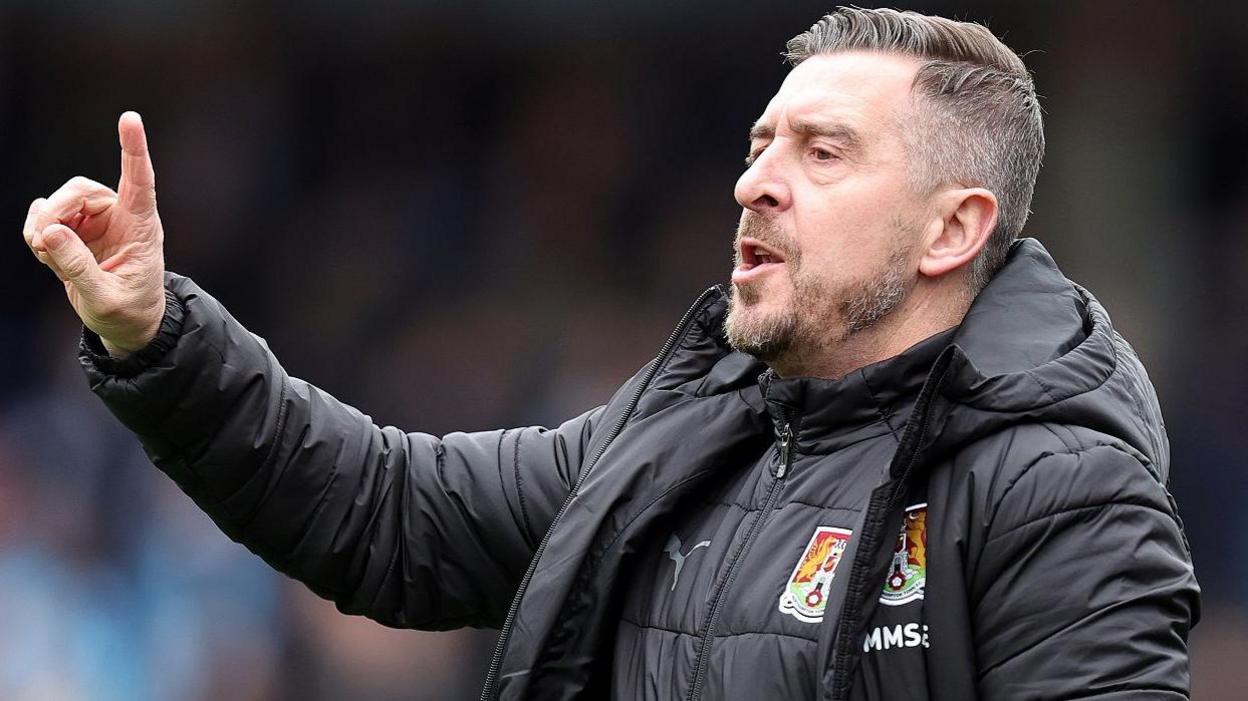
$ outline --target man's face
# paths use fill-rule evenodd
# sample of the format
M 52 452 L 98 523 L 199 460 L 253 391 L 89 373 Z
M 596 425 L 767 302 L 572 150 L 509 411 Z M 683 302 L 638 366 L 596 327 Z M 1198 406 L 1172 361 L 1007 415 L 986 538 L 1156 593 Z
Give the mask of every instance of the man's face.
M 744 208 L 736 236 L 732 299 L 727 324 L 728 339 L 736 348 L 755 354 L 785 374 L 797 372 L 853 334 L 875 324 L 901 303 L 916 276 L 915 250 L 924 213 L 924 201 L 913 190 L 907 178 L 907 160 L 900 126 L 910 113 L 910 91 L 919 63 L 911 58 L 876 53 L 852 52 L 811 57 L 793 69 L 751 132 L 750 166 L 738 181 L 734 196 Z

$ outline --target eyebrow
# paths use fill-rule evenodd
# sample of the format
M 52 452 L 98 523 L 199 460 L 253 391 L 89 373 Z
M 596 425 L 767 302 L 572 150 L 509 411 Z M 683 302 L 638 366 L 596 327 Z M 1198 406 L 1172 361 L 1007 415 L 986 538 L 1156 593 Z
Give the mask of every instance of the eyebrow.
M 806 136 L 818 136 L 843 142 L 847 150 L 860 150 L 862 143 L 862 139 L 857 131 L 844 123 L 836 122 L 818 122 L 809 120 L 799 119 L 790 122 L 790 127 L 794 132 Z M 776 129 L 770 125 L 757 123 L 750 129 L 749 136 L 751 141 L 759 139 L 774 139 Z

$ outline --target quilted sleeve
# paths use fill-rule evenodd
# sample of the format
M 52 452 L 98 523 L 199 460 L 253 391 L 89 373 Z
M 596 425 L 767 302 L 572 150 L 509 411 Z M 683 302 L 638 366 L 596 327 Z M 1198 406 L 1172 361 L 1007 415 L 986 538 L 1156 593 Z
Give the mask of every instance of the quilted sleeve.
M 593 410 L 552 430 L 538 427 L 436 436 L 376 426 L 368 416 L 285 372 L 262 339 L 248 332 L 215 300 L 187 279 L 171 274 L 166 279 L 168 310 L 159 335 L 148 348 L 121 360 L 109 358 L 96 337 L 85 331 L 79 356 L 92 389 L 141 442 L 155 465 L 169 476 L 231 537 L 348 613 L 364 614 L 390 626 L 432 629 L 499 625 L 535 547 L 572 485 L 601 410 Z
M 980 690 L 983 699 L 1186 699 L 1189 694 L 1190 677 L 1187 638 L 1198 616 L 1198 589 L 1185 539 L 1168 493 L 1136 458 L 1114 445 L 1101 445 L 1076 451 L 1048 453 L 1036 459 L 1004 490 L 990 523 L 971 590 Z

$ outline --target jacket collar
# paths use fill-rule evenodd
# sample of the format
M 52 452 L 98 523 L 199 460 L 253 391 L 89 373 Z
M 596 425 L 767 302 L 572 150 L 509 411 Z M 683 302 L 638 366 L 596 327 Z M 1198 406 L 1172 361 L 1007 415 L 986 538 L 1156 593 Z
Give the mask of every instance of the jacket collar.
M 954 334 L 952 329 L 935 334 L 898 355 L 861 368 L 837 380 L 806 377 L 780 378 L 770 368 L 758 378 L 768 412 L 776 426 L 789 422 L 793 432 L 798 453 L 826 454 L 857 442 L 889 433 L 899 436 L 932 363 Z
M 778 379 L 757 359 L 729 348 L 723 336 L 723 320 L 727 307 L 727 289 L 722 286 L 709 295 L 669 363 L 655 380 L 655 387 L 700 397 L 732 393 L 760 414 L 769 414 L 772 420 L 795 419 L 796 449 L 805 453 L 824 453 L 884 433 L 899 435 L 930 366 L 946 345 L 954 352 L 947 379 L 940 388 L 946 402 L 928 439 L 939 452 L 948 452 L 1013 423 L 1055 420 L 1085 426 L 1120 438 L 1156 464 L 1159 475 L 1164 473 L 1169 451 L 1155 394 L 1133 350 L 1115 333 L 1104 309 L 1089 293 L 1066 279 L 1041 244 L 1033 239 L 1020 239 L 1013 244 L 1007 262 L 977 297 L 959 328 L 930 337 L 898 356 L 863 368 L 837 381 L 802 378 Z M 640 414 L 648 414 L 648 401 L 643 398 Z

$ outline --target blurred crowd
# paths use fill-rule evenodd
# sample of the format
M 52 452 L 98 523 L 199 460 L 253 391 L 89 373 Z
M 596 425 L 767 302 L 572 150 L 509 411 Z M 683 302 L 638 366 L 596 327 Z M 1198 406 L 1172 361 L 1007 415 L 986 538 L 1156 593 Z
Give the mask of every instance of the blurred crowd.
M 449 699 L 475 696 L 494 635 L 489 631 L 426 633 L 392 630 L 340 613 L 223 536 L 144 456 L 138 445 L 90 393 L 74 358 L 79 327 L 55 278 L 29 255 L 18 233 L 29 203 L 76 174 L 116 183 L 116 117 L 127 108 L 143 113 L 154 159 L 170 269 L 194 278 L 271 346 L 288 369 L 370 413 L 377 422 L 431 433 L 558 422 L 595 405 L 652 356 L 691 298 L 729 275 L 731 238 L 739 208 L 731 198 L 749 128 L 785 75 L 782 44 L 827 11 L 823 4 L 714 2 L 605 4 L 417 1 L 212 4 L 0 1 L 0 209 L 10 234 L 0 247 L 0 595 L 0 699 Z M 1205 619 L 1193 636 L 1196 699 L 1248 698 L 1242 660 L 1248 653 L 1248 544 L 1236 516 L 1248 493 L 1248 433 L 1240 426 L 1248 373 L 1248 67 L 1248 11 L 1233 3 L 1190 10 L 1174 3 L 1112 1 L 1059 3 L 914 3 L 913 9 L 985 21 L 1028 60 L 1046 108 L 1049 150 L 1028 227 L 1072 277 L 1096 293 L 1144 359 L 1160 392 L 1173 447 L 1172 486 L 1187 527 L 1205 597 Z

